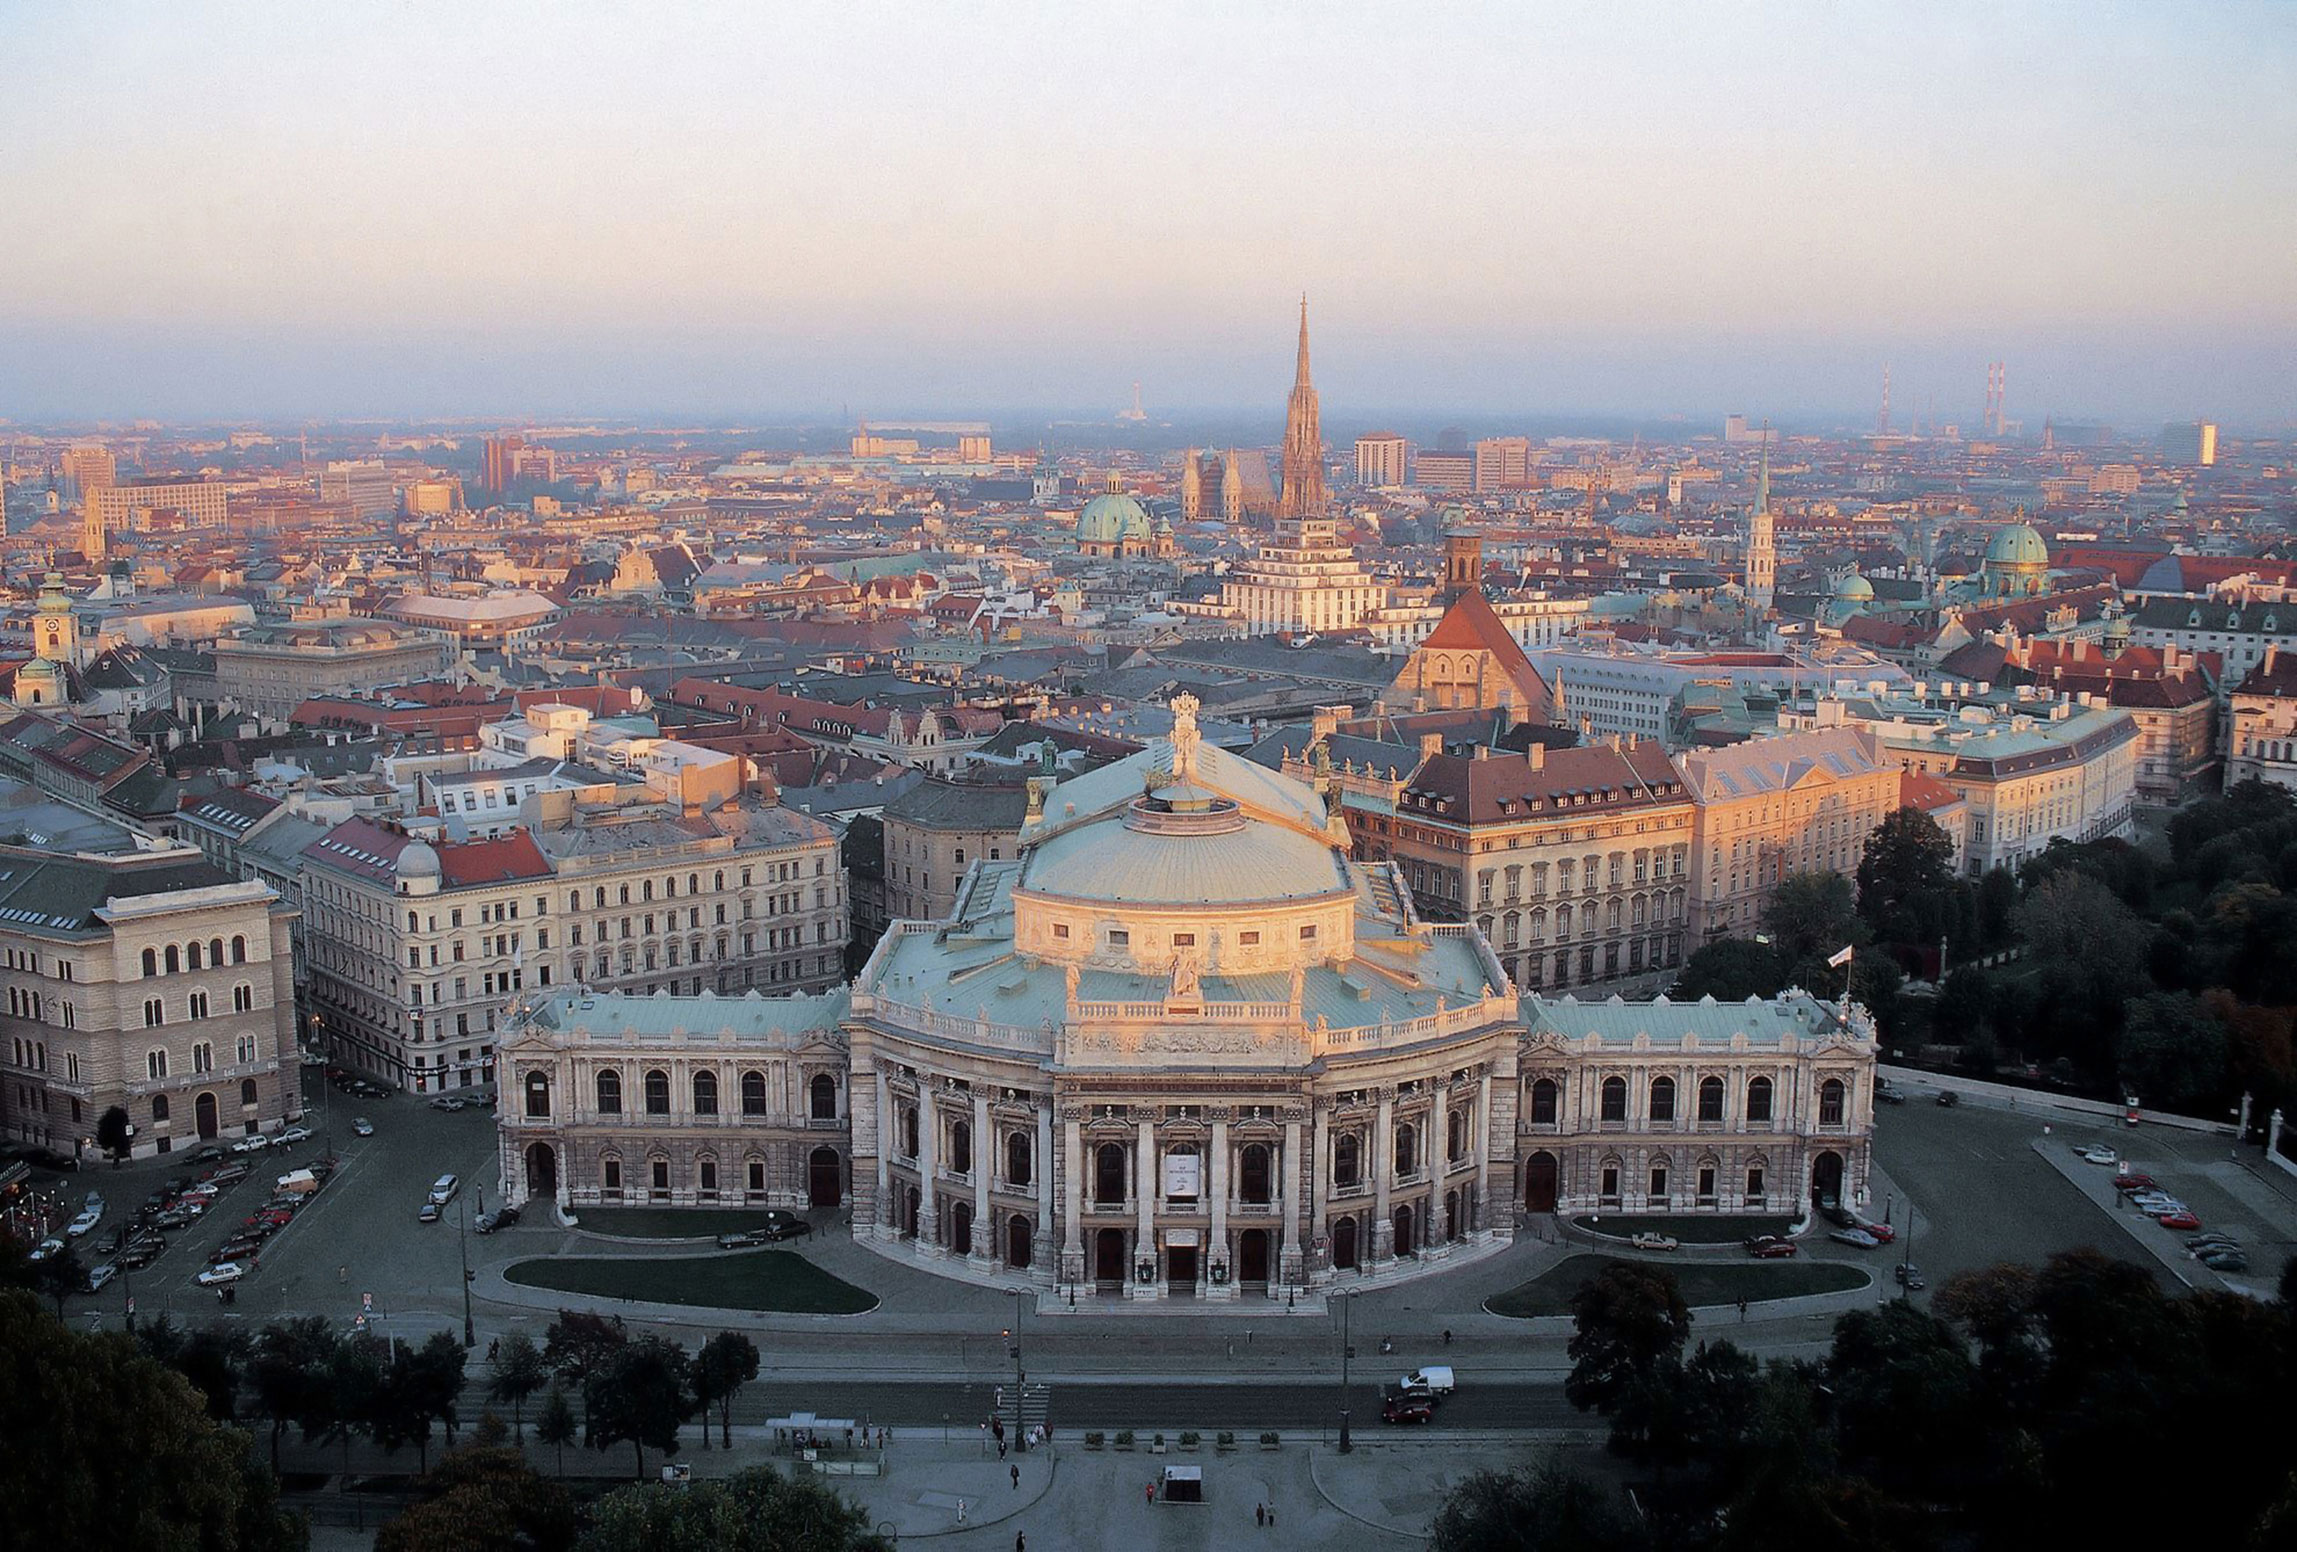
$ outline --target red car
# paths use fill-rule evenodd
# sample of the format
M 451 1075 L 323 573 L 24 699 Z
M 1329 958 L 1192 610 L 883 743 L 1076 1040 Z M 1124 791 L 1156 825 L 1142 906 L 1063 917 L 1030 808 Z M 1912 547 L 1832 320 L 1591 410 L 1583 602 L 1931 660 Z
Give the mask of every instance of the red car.
M 1424 1424 L 1432 1421 L 1433 1409 L 1431 1402 L 1425 1399 L 1406 1396 L 1390 1396 L 1383 1402 L 1382 1421 L 1391 1424 Z
M 2117 1176 L 2115 1180 L 2115 1187 L 2118 1192 L 2126 1193 L 2154 1188 L 2157 1184 L 2153 1176 L 2139 1172 L 2133 1172 L 2128 1174 Z
M 1888 1223 L 1863 1223 L 1858 1225 L 1879 1242 L 1886 1245 L 1895 1241 L 1895 1229 Z
M 1798 1249 L 1792 1242 L 1772 1236 L 1763 1236 L 1746 1242 L 1745 1249 L 1750 1256 L 1763 1259 L 1790 1258 L 1796 1255 Z
M 2202 1221 L 2192 1211 L 2178 1211 L 2162 1215 L 2157 1220 L 2164 1228 L 2183 1231 L 2199 1230 Z

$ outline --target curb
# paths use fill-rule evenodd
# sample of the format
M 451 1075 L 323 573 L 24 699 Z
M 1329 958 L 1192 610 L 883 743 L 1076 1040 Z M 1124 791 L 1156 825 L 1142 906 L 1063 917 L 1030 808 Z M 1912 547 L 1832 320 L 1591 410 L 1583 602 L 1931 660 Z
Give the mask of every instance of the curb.
M 1058 1464 L 1061 1457 L 1059 1451 L 1049 1451 L 1051 1461 L 1046 1482 L 1040 1491 L 1025 1501 L 1008 1507 L 1004 1512 L 988 1518 L 955 1523 L 937 1530 L 898 1530 L 896 1540 L 922 1540 L 957 1535 L 965 1535 L 982 1528 L 1005 1523 L 1032 1508 L 1049 1496 L 1058 1476 Z M 832 1479 L 824 1477 L 817 1479 L 826 1484 L 830 1483 Z
M 1343 1504 L 1324 1486 L 1318 1468 L 1320 1458 L 1326 1453 L 1322 1446 L 1311 1446 L 1309 1453 L 1309 1472 L 1312 1486 L 1328 1507 L 1349 1519 L 1384 1534 L 1400 1538 L 1424 1546 L 1429 1538 L 1424 1531 L 1410 1530 L 1383 1523 L 1363 1515 Z

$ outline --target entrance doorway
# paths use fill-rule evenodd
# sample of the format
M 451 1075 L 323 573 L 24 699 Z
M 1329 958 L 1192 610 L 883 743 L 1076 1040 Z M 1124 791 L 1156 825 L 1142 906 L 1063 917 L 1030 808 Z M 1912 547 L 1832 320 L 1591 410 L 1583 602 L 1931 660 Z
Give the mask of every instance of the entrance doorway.
M 195 1114 L 197 1134 L 203 1140 L 215 1140 L 219 1134 L 218 1107 L 213 1092 L 201 1092 L 195 1100 Z
M 1524 1204 L 1527 1211 L 1535 1213 L 1551 1213 L 1556 1209 L 1558 1189 L 1558 1164 L 1554 1155 L 1542 1150 L 1534 1152 L 1526 1161 L 1524 1176 Z
M 972 1234 L 973 1210 L 971 1204 L 961 1202 L 954 1204 L 951 1220 L 951 1236 L 950 1247 L 956 1254 L 969 1255 L 972 1250 Z
M 554 1199 L 557 1192 L 556 1151 L 547 1144 L 538 1142 L 528 1148 L 526 1154 L 527 1194 L 530 1199 Z
M 1845 1161 L 1839 1153 L 1828 1150 L 1819 1153 L 1813 1161 L 1812 1184 L 1814 1199 L 1823 1204 L 1840 1205 L 1845 1171 Z
M 1416 1224 L 1415 1215 L 1409 1206 L 1400 1206 L 1394 1209 L 1392 1219 L 1394 1239 L 1394 1253 L 1399 1256 L 1413 1255 L 1417 1247 L 1413 1236 Z
M 842 1161 L 836 1149 L 824 1146 L 816 1148 L 809 1156 L 809 1203 L 817 1208 L 835 1208 L 842 1202 Z
M 1127 1275 L 1125 1237 L 1122 1229 L 1104 1228 L 1096 1232 L 1094 1244 L 1094 1275 L 1099 1291 L 1105 1294 L 1121 1292 Z
M 1027 1269 L 1032 1262 L 1033 1234 L 1029 1219 L 1022 1215 L 1014 1215 L 1008 1220 L 1006 1265 L 1014 1269 Z
M 1169 1292 L 1175 1297 L 1195 1297 L 1197 1290 L 1199 1251 L 1196 1246 L 1171 1246 L 1166 1249 L 1166 1267 Z
M 1356 1220 L 1352 1217 L 1343 1217 L 1334 1222 L 1332 1236 L 1332 1262 L 1335 1269 L 1355 1269 L 1358 1264 L 1357 1244 L 1358 1234 Z
M 1248 1229 L 1240 1235 L 1238 1243 L 1238 1275 L 1240 1283 L 1249 1288 L 1257 1287 L 1263 1291 L 1269 1280 L 1269 1235 L 1265 1229 Z

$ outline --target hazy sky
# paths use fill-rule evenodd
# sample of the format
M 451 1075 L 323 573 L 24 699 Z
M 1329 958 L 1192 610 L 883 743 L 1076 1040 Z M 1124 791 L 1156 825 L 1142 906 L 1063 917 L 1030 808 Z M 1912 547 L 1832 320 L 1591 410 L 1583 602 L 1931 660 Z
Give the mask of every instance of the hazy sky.
M 1989 358 L 2008 362 L 2011 414 L 2285 423 L 2297 416 L 2297 5 L 2271 4 L 1716 4 L 888 5 L 396 3 L 0 5 L 0 415 L 865 414 L 1122 404 L 1139 378 L 1150 409 L 1282 404 L 1297 296 L 1310 294 L 1326 416 L 1397 411 L 1870 414 L 1888 360 L 1898 409 L 1973 416 Z

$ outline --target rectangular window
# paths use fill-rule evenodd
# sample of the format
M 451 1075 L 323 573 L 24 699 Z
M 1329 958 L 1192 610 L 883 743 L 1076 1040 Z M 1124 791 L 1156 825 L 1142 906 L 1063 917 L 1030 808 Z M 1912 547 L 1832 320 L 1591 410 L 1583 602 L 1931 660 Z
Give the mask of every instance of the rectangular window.
M 1065 923 L 1054 923 L 1052 933 L 1055 939 L 1064 940 L 1070 938 L 1070 926 Z

